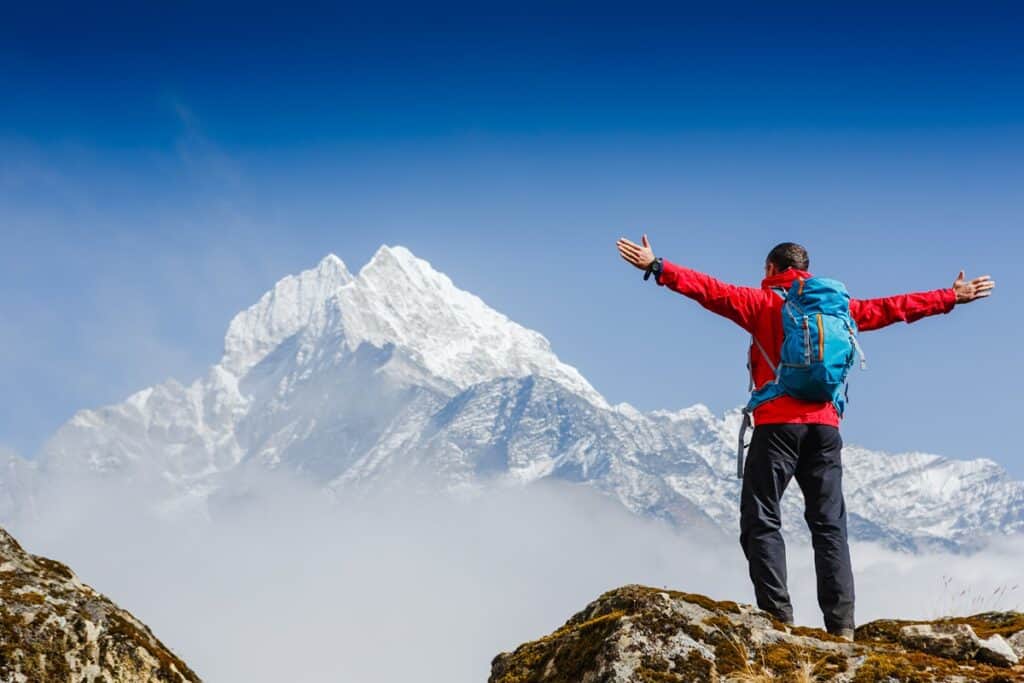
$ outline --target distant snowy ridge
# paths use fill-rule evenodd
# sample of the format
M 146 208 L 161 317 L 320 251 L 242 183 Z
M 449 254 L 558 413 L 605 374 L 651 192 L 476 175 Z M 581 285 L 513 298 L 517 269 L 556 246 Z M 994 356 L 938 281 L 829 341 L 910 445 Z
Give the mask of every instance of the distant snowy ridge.
M 448 489 L 483 493 L 494 485 L 524 485 L 548 476 L 596 487 L 638 514 L 665 519 L 678 526 L 737 533 L 739 483 L 733 471 L 738 412 L 719 418 L 701 404 L 678 411 L 639 411 L 627 403 L 610 405 L 575 368 L 558 360 L 545 336 L 511 321 L 403 247 L 382 245 L 354 277 L 337 256 L 329 255 L 314 268 L 284 279 L 229 323 L 222 360 L 188 387 L 172 381 L 135 393 L 121 404 L 79 412 L 47 442 L 39 459 L 38 480 L 84 476 L 129 477 L 161 486 L 163 506 L 199 505 L 236 482 L 250 469 L 286 469 L 311 478 L 335 494 L 366 489 L 395 478 L 412 478 Z M 843 450 L 851 535 L 911 550 L 932 546 L 970 547 L 986 536 L 1024 529 L 1024 487 L 990 460 L 957 461 L 926 454 L 889 455 L 849 446 Z M 794 485 L 785 497 L 784 522 L 789 534 L 806 535 L 798 489 Z M 23 484 L 0 480 L 0 502 L 8 509 L 24 508 Z

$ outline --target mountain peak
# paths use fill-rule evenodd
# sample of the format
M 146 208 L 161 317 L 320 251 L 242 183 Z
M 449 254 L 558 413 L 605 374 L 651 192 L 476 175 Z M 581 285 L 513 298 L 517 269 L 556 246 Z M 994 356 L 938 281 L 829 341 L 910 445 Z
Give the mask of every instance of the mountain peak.
M 309 324 L 314 314 L 320 311 L 328 298 L 354 279 L 342 260 L 332 253 L 323 258 L 316 267 L 282 279 L 255 304 L 237 315 L 231 322 L 225 337 L 225 351 L 221 365 L 237 375 L 243 374 L 283 341 L 301 330 Z
M 359 276 L 368 270 L 378 269 L 384 267 L 401 267 L 407 262 L 416 258 L 411 251 L 404 247 L 382 244 L 374 253 L 366 264 L 359 270 Z
M 292 335 L 309 331 L 311 340 L 326 334 L 328 339 L 343 339 L 351 352 L 365 341 L 381 348 L 390 343 L 404 349 L 425 369 L 461 388 L 496 377 L 537 374 L 556 379 L 599 406 L 607 407 L 605 399 L 572 367 L 559 361 L 544 335 L 515 323 L 473 294 L 455 286 L 451 279 L 404 246 L 382 244 L 354 277 L 336 255 L 328 254 L 312 269 L 282 279 L 254 305 L 236 316 L 228 327 L 221 367 L 239 378 Z
M 400 262 L 418 258 L 407 248 L 400 245 L 391 246 L 386 244 L 381 244 L 364 267 L 365 268 L 376 262 L 390 261 L 395 262 Z
M 401 245 L 390 246 L 382 243 L 367 263 L 360 269 L 357 276 L 360 281 L 379 287 L 384 287 L 391 282 L 400 281 L 407 287 L 434 289 L 440 291 L 457 291 L 450 279 L 445 275 L 437 270 L 426 260 L 416 256 L 412 251 Z
M 575 369 L 559 360 L 542 334 L 518 324 L 488 305 L 477 296 L 456 286 L 449 277 L 402 245 L 381 245 L 359 272 L 352 285 L 342 289 L 335 301 L 348 345 L 353 349 L 364 340 L 380 347 L 390 342 L 408 351 L 423 367 L 461 388 L 496 377 L 535 374 L 555 379 L 600 406 L 607 407 L 607 402 Z
M 316 270 L 318 274 L 329 277 L 334 276 L 346 276 L 351 279 L 351 275 L 342 259 L 333 253 L 328 253 L 317 265 Z

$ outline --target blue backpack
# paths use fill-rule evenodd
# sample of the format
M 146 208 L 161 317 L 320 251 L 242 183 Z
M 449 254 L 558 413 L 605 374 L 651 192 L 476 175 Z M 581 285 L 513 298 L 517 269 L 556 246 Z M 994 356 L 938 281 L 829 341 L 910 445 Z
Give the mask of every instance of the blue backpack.
M 856 337 L 857 327 L 849 312 L 849 295 L 843 283 L 833 279 L 813 277 L 794 280 L 788 291 L 780 289 L 774 290 L 782 296 L 783 340 L 779 365 L 775 366 L 761 343 L 752 335 L 752 344 L 756 345 L 775 374 L 775 379 L 755 390 L 752 374 L 750 381 L 751 397 L 743 412 L 744 416 L 739 438 L 737 474 L 742 479 L 745 430 L 752 424 L 752 411 L 761 404 L 784 394 L 801 400 L 817 402 L 831 401 L 841 417 L 847 401 L 846 390 L 847 377 L 854 362 L 854 353 L 859 354 L 862 370 L 866 367 L 865 358 Z

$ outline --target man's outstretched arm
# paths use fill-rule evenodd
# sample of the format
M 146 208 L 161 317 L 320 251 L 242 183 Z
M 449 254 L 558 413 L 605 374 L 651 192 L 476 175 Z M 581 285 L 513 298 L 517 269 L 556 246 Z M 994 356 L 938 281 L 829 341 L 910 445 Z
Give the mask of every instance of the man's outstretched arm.
M 995 283 L 988 274 L 966 281 L 962 270 L 952 287 L 934 290 L 866 300 L 850 299 L 850 311 L 860 331 L 874 330 L 901 321 L 910 323 L 927 316 L 950 312 L 956 304 L 968 303 L 991 295 Z
M 695 300 L 706 308 L 735 322 L 748 331 L 752 330 L 754 319 L 768 293 L 759 289 L 729 284 L 709 275 L 674 263 L 662 258 L 662 271 L 655 277 L 658 286 L 666 286 Z M 623 237 L 618 240 L 617 247 L 624 260 L 645 271 L 655 258 L 646 234 L 642 237 L 642 244 L 638 245 Z

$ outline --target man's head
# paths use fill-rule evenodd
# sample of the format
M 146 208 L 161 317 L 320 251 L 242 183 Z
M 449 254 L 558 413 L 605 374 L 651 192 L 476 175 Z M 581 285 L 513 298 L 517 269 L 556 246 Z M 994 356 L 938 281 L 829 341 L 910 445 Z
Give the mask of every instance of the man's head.
M 782 272 L 789 268 L 793 268 L 805 271 L 809 270 L 809 257 L 805 248 L 798 244 L 790 242 L 783 242 L 774 247 L 767 256 L 765 264 L 765 276 L 769 277 Z

